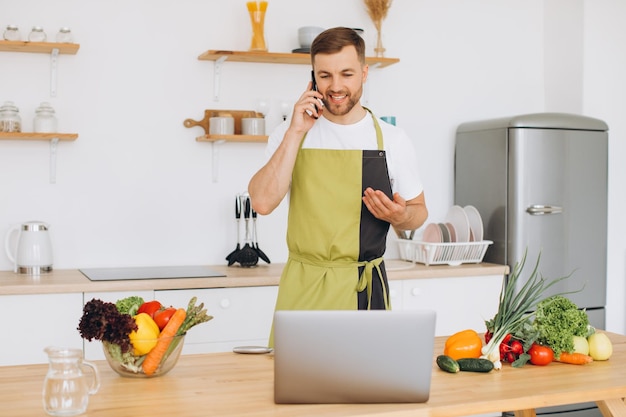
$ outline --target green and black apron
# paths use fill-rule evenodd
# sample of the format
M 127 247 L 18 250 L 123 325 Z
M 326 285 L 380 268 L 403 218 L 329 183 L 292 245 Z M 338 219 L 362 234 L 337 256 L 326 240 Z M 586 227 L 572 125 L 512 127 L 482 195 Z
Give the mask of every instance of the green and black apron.
M 332 310 L 389 309 L 388 285 L 383 260 L 389 223 L 375 218 L 361 200 L 367 186 L 382 191 L 391 199 L 392 194 L 381 130 L 376 118 L 372 115 L 375 127 L 378 150 L 341 150 L 300 148 L 293 171 L 291 187 L 287 237 L 289 257 L 280 279 L 276 310 Z M 270 346 L 273 346 L 273 334 L 270 338 Z

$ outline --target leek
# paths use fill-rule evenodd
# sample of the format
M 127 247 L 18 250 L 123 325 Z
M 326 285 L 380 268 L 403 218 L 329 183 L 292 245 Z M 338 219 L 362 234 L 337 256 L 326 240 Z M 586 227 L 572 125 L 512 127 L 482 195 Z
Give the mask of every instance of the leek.
M 491 339 L 482 349 L 482 358 L 488 359 L 494 363 L 494 369 L 498 370 L 502 367 L 499 348 L 507 334 L 515 334 L 534 313 L 534 309 L 541 300 L 545 291 L 560 281 L 570 276 L 566 276 L 549 281 L 544 278 L 538 272 L 541 255 L 540 253 L 534 268 L 525 284 L 516 292 L 517 284 L 526 261 L 527 250 L 521 260 L 517 262 L 507 280 L 503 281 L 502 289 L 500 293 L 498 311 L 492 320 L 486 322 L 487 329 L 492 333 Z

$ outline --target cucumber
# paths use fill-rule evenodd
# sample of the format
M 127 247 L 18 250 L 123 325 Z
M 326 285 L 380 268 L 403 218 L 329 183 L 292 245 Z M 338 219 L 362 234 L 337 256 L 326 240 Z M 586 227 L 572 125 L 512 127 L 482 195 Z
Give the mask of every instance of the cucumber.
M 436 362 L 440 369 L 447 372 L 452 373 L 456 373 L 460 371 L 460 367 L 456 360 L 446 355 L 440 355 L 436 358 Z
M 458 365 L 461 371 L 476 372 L 481 372 L 485 373 L 489 372 L 494 369 L 494 364 L 490 360 L 479 358 L 463 358 L 457 360 Z

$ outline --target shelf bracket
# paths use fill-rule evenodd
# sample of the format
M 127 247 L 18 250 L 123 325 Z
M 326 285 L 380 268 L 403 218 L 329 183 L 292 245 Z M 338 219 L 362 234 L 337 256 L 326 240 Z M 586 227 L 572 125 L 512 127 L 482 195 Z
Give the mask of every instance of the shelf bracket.
M 57 153 L 57 149 L 59 138 L 52 138 L 50 142 L 50 183 L 55 185 L 56 181 L 56 167 Z
M 217 140 L 211 143 L 212 155 L 212 179 L 214 183 L 217 183 L 219 178 L 219 151 L 222 144 L 226 142 L 225 140 L 221 139 L 222 140 Z
M 215 59 L 214 66 L 214 101 L 219 101 L 220 95 L 220 80 L 222 65 L 227 58 L 226 56 L 222 56 L 216 60 Z
M 51 52 L 50 71 L 50 97 L 56 97 L 57 91 L 57 72 L 58 62 L 59 48 L 53 48 Z

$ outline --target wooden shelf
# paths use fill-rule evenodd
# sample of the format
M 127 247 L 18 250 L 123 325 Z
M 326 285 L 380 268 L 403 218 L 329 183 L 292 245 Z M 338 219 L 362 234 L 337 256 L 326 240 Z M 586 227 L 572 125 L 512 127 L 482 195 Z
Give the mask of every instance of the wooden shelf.
M 304 53 L 279 53 L 269 52 L 247 51 L 209 50 L 208 50 L 200 55 L 197 59 L 202 60 L 213 61 L 226 60 L 234 62 L 261 63 L 288 64 L 311 64 L 310 54 Z M 370 65 L 382 68 L 399 62 L 399 58 L 390 58 L 366 57 L 366 63 Z
M 255 142 L 260 143 L 267 142 L 269 136 L 259 135 L 204 135 L 196 138 L 196 141 L 203 142 L 217 142 L 221 141 L 238 142 Z
M 53 139 L 57 139 L 61 141 L 72 141 L 77 140 L 78 134 L 72 133 L 44 133 L 22 132 L 0 132 L 0 140 L 41 140 L 48 141 Z
M 73 55 L 77 54 L 80 45 L 75 43 L 38 42 L 18 41 L 8 41 L 2 40 L 0 43 L 0 51 L 11 52 L 49 53 L 52 53 L 54 49 L 57 49 L 59 54 L 68 54 Z
M 0 140 L 17 140 L 40 141 L 50 141 L 50 183 L 52 184 L 56 183 L 56 162 L 57 146 L 59 141 L 73 141 L 77 139 L 78 134 L 70 133 L 45 133 L 23 132 L 0 132 Z
M 79 44 L 71 43 L 43 42 L 12 41 L 0 40 L 0 52 L 14 52 L 41 53 L 50 55 L 50 97 L 56 97 L 57 89 L 57 78 L 58 54 L 64 54 L 75 55 L 80 47 Z M 50 184 L 56 183 L 56 162 L 57 146 L 59 141 L 73 141 L 77 139 L 78 134 L 72 133 L 57 133 L 11 132 L 0 132 L 0 140 L 50 141 Z

